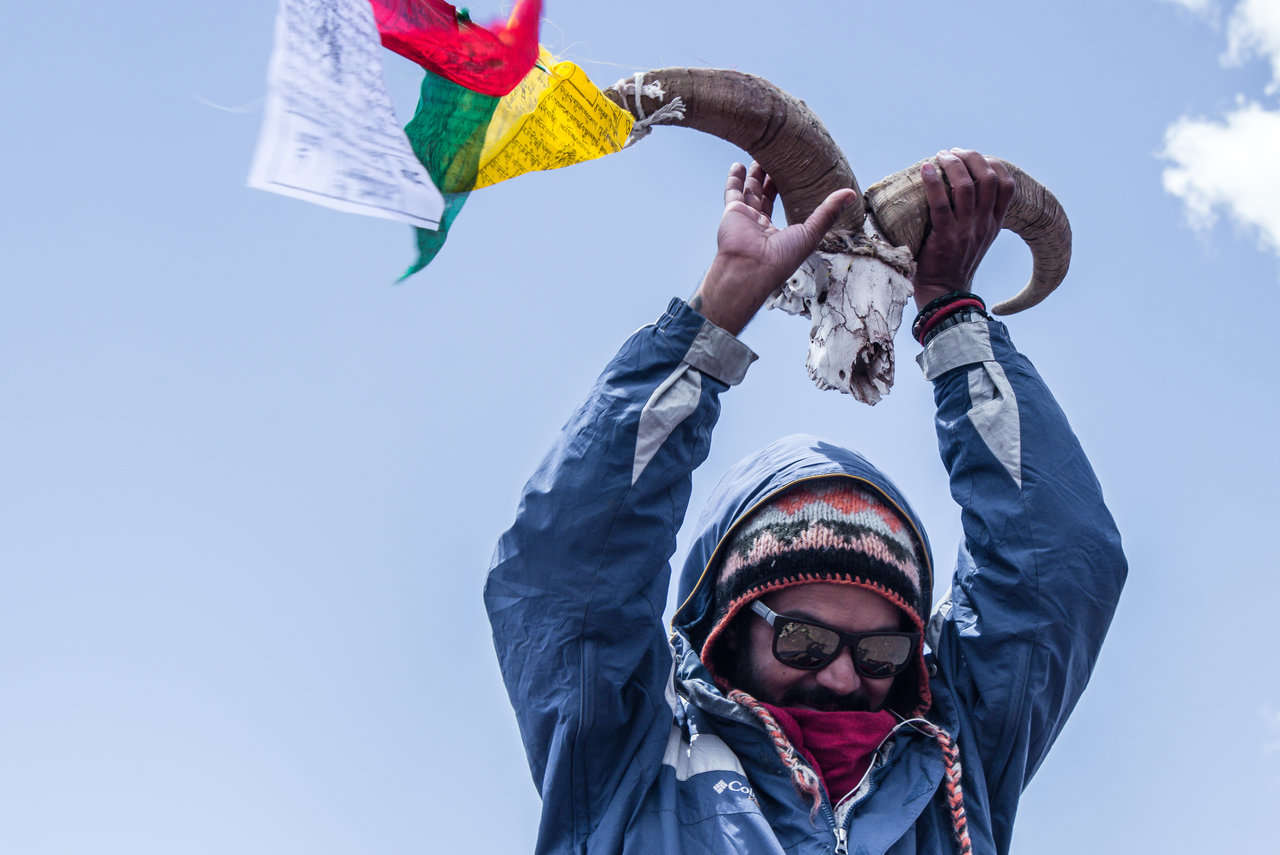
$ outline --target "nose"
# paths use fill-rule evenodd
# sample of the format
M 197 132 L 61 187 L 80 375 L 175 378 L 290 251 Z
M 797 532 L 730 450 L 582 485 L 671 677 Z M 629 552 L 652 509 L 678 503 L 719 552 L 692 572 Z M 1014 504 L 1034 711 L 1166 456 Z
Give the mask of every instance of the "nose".
M 835 693 L 842 695 L 850 694 L 860 688 L 861 680 L 853 664 L 851 652 L 845 647 L 831 663 L 817 673 L 817 680 L 820 685 Z

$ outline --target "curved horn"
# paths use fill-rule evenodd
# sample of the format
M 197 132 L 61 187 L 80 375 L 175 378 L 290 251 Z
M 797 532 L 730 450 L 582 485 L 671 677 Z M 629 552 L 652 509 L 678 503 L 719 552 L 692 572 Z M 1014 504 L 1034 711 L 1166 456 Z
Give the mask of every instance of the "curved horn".
M 1005 217 L 1004 226 L 1018 234 L 1027 244 L 1033 256 L 1033 273 L 1027 284 L 1015 297 L 993 306 L 992 311 L 1000 315 L 1012 314 L 1034 306 L 1047 297 L 1065 279 L 1071 256 L 1071 228 L 1064 211 L 1051 192 L 1016 166 L 1006 161 L 999 161 L 1007 167 L 1015 182 L 1014 195 Z M 945 174 L 934 157 L 919 162 L 878 182 L 867 189 L 866 197 L 875 225 L 893 245 L 909 247 L 913 256 L 919 253 L 929 222 L 929 212 L 920 171 L 924 162 L 933 162 L 945 179 Z
M 845 210 L 832 229 L 860 235 L 865 214 L 863 198 L 850 165 L 817 116 L 802 102 L 762 78 L 732 70 L 689 68 L 665 68 L 622 79 L 604 92 L 605 96 L 640 120 L 651 116 L 657 124 L 683 124 L 727 140 L 746 150 L 775 179 L 789 223 L 802 223 L 830 193 L 849 186 L 859 193 L 858 199 Z M 667 104 L 669 113 L 660 117 L 654 114 Z M 679 98 L 682 111 L 670 109 Z

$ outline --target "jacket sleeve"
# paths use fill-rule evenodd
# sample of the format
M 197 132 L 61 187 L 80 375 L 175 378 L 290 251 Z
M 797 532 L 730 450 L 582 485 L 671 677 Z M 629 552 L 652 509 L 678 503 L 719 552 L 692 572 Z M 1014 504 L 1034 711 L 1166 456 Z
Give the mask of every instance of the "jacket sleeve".
M 672 721 L 672 654 L 661 622 L 677 533 L 689 501 L 692 472 L 706 457 L 722 391 L 741 380 L 755 355 L 733 336 L 703 318 L 679 300 L 673 300 L 663 318 L 633 334 L 605 369 L 523 491 L 515 522 L 499 541 L 484 593 L 501 670 L 518 722 L 534 781 L 543 799 L 542 834 L 571 835 L 572 846 L 585 839 L 623 783 L 630 762 L 640 755 L 652 762 L 635 764 L 656 774 Z M 543 838 L 539 851 L 557 846 Z
M 970 724 L 966 738 L 976 741 L 993 803 L 1011 808 L 1044 757 L 1086 685 L 1128 572 L 1118 534 L 1090 465 L 1064 414 L 1029 361 L 1015 350 L 1002 323 L 981 319 L 952 326 L 933 338 L 917 360 L 935 387 L 937 434 L 953 497 L 962 508 L 963 540 L 950 594 L 937 608 L 929 630 L 938 663 Z

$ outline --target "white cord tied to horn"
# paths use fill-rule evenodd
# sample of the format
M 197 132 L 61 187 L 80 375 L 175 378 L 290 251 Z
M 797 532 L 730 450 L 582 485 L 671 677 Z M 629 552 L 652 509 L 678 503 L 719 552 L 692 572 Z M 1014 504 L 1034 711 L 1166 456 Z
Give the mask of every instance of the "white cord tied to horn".
M 628 147 L 649 134 L 652 125 L 680 121 L 685 118 L 684 103 L 681 97 L 677 96 L 670 102 L 661 106 L 651 115 L 647 116 L 642 105 L 642 96 L 661 100 L 666 95 L 659 80 L 644 84 L 644 72 L 637 72 L 630 83 L 623 85 L 623 94 L 632 94 L 637 118 L 623 147 Z

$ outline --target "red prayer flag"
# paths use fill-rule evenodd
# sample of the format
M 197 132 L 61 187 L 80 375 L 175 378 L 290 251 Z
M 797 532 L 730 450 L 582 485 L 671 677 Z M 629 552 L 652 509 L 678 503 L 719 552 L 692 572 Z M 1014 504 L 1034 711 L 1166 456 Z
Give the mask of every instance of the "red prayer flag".
M 538 55 L 538 37 L 542 0 L 517 0 L 510 17 L 505 23 L 498 21 L 485 28 L 472 23 L 464 10 L 460 16 L 454 6 L 441 0 L 371 0 L 376 22 L 384 46 L 436 74 L 478 93 L 496 96 L 507 95 L 533 67 Z

